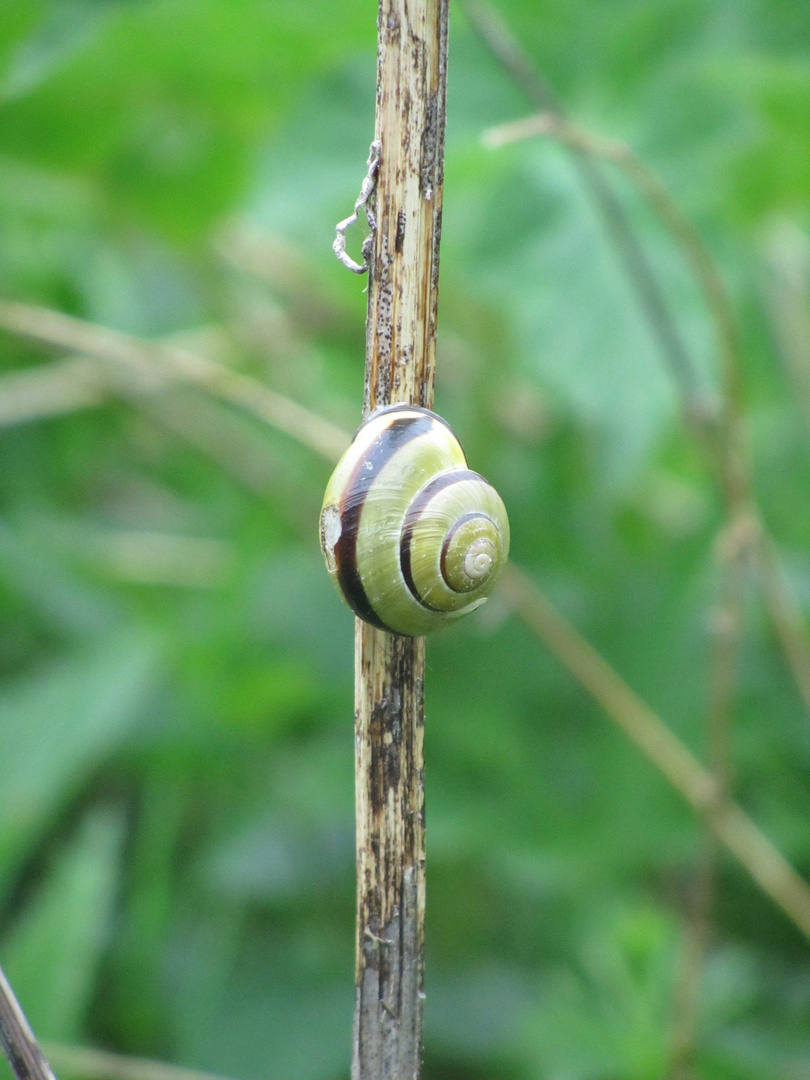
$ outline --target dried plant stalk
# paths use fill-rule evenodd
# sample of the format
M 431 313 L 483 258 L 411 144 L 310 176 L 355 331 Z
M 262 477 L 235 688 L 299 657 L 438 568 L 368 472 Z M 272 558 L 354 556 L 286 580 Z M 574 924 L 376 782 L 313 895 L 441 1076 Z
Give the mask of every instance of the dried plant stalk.
M 356 633 L 356 768 L 358 897 L 353 1080 L 409 1080 L 418 1076 L 421 1050 L 423 979 L 424 858 L 423 732 L 424 728 L 424 641 L 385 633 L 357 620 Z M 378 58 L 375 142 L 380 145 L 370 253 L 364 415 L 389 402 L 432 406 L 443 171 L 448 0 L 380 0 L 378 23 Z

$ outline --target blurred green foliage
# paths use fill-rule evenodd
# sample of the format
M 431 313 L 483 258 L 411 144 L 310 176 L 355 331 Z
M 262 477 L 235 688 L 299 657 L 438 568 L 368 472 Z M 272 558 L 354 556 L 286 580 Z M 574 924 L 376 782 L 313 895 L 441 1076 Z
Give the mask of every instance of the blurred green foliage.
M 0 958 L 41 1038 L 93 1044 L 247 1078 L 333 1080 L 348 1076 L 353 989 L 352 623 L 321 568 L 315 524 L 328 466 L 288 439 L 198 392 L 180 390 L 74 408 L 0 429 Z M 364 287 L 332 258 L 333 225 L 352 209 L 373 130 L 375 10 L 351 0 L 3 0 L 0 22 L 0 292 L 146 337 L 170 338 L 208 353 L 350 429 L 359 420 L 363 359 Z M 713 545 L 723 514 L 712 477 L 681 423 L 677 399 L 640 308 L 567 153 L 547 140 L 489 152 L 479 141 L 485 127 L 527 114 L 528 105 L 455 9 L 452 18 L 437 405 L 459 431 L 471 462 L 502 491 L 512 519 L 514 557 L 693 749 L 703 753 L 710 609 L 717 589 Z M 479 616 L 428 643 L 426 1079 L 656 1080 L 667 1076 L 673 1001 L 701 829 L 677 796 L 495 598 Z M 810 109 L 810 5 L 792 0 L 503 0 L 500 9 L 581 127 L 626 140 L 660 175 L 719 261 L 742 329 L 756 489 L 800 607 L 810 611 Z M 722 857 L 697 1030 L 697 1077 L 714 1080 L 810 1077 L 810 969 L 806 942 L 731 860 Z M 738 797 L 799 870 L 810 875 L 810 725 L 753 590 L 738 675 L 732 768 Z M 717 394 L 717 350 L 703 299 L 671 239 L 624 179 L 614 185 L 662 282 L 709 399 Z M 60 360 L 55 351 L 1 334 L 0 405 L 10 377 Z

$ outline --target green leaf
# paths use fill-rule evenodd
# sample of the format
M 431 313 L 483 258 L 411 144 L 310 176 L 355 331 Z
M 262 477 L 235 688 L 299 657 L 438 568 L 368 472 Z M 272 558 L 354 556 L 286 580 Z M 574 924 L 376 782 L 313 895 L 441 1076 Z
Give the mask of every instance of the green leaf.
M 7 976 L 38 1038 L 76 1042 L 84 1037 L 84 1022 L 94 989 L 101 959 L 112 927 L 112 917 L 120 883 L 119 866 L 125 823 L 122 813 L 102 808 L 87 816 L 77 834 L 59 854 L 50 873 L 3 941 L 3 964 Z
M 32 841 L 53 823 L 61 809 L 105 758 L 128 737 L 150 690 L 154 687 L 157 668 L 152 642 L 140 635 L 120 636 L 91 651 L 58 662 L 6 688 L 0 698 L 0 880 L 4 885 Z

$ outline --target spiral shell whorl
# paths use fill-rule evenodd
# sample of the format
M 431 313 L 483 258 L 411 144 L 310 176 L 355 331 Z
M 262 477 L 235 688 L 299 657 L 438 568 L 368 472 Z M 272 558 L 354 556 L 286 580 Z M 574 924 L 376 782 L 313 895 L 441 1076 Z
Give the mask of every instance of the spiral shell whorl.
M 484 603 L 508 554 L 509 530 L 505 509 L 499 496 L 481 476 L 469 470 L 461 446 L 449 426 L 436 414 L 414 406 L 393 406 L 376 412 L 362 425 L 328 483 L 321 516 L 321 543 L 329 572 L 341 596 L 360 617 L 383 629 L 414 636 L 429 633 Z

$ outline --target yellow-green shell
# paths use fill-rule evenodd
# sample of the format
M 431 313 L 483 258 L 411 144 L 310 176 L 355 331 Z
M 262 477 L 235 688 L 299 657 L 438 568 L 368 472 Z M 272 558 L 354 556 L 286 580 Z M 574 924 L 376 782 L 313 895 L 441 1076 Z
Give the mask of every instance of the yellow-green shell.
M 468 469 L 462 448 L 449 426 L 438 415 L 419 407 L 395 406 L 377 411 L 362 425 L 327 485 L 320 521 L 321 543 L 328 570 L 341 596 L 359 616 L 383 629 L 416 637 L 429 633 L 484 604 L 509 551 L 509 525 L 503 502 L 488 482 Z

